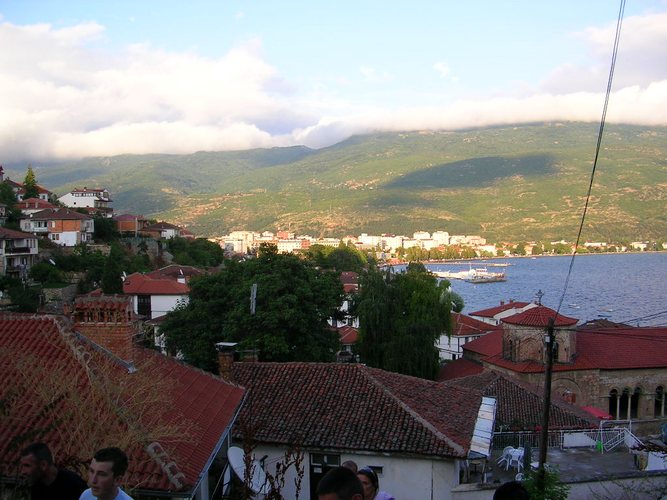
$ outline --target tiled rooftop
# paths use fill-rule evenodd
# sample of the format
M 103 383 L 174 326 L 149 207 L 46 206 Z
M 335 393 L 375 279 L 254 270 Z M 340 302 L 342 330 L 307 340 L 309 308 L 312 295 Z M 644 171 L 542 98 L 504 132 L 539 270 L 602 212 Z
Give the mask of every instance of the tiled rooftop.
M 12 420 L 0 427 L 0 460 L 6 472 L 16 466 L 19 449 L 34 440 L 42 440 L 48 443 L 58 458 L 63 459 L 63 450 L 77 453 L 78 433 L 86 424 L 75 419 L 76 402 L 67 394 L 52 394 L 53 402 L 48 411 L 35 411 L 35 401 L 42 401 L 31 390 L 40 391 L 40 384 L 30 384 L 25 375 L 36 373 L 57 378 L 49 387 L 56 388 L 58 380 L 78 381 L 77 400 L 94 401 L 95 387 L 90 381 L 109 381 L 120 392 L 107 404 L 121 422 L 139 422 L 154 430 L 158 426 L 184 428 L 179 435 L 165 439 L 160 444 L 170 459 L 162 466 L 145 448 L 129 450 L 130 462 L 126 486 L 160 490 L 188 490 L 197 484 L 200 474 L 230 423 L 244 395 L 243 389 L 151 350 L 138 348 L 133 359 L 136 370 L 86 339 L 72 332 L 64 320 L 52 316 L 0 313 L 0 399 L 10 398 L 13 404 Z M 137 388 L 160 387 L 160 404 L 154 405 L 137 392 Z M 175 462 L 170 474 L 182 473 L 174 483 L 163 467 L 170 462 Z M 14 447 L 10 444 L 21 435 L 30 435 Z M 54 422 L 54 415 L 67 418 L 66 422 Z M 95 447 L 100 448 L 114 443 L 100 441 Z M 19 386 L 25 391 L 15 394 L 11 393 Z M 143 398 L 139 402 L 131 400 L 129 396 Z M 110 398 L 116 393 L 105 391 Z
M 233 370 L 234 380 L 249 389 L 249 398 L 240 415 L 239 422 L 250 417 L 261 423 L 255 438 L 261 442 L 283 444 L 298 443 L 304 446 L 343 450 L 395 453 L 424 456 L 461 457 L 467 454 L 482 392 L 383 371 L 356 364 L 306 363 L 235 363 Z

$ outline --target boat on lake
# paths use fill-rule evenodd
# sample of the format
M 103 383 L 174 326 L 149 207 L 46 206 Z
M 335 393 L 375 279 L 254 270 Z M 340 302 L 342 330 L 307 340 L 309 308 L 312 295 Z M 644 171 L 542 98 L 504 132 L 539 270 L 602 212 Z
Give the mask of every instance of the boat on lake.
M 502 282 L 506 281 L 506 276 L 505 272 L 491 272 L 484 268 L 472 268 L 469 272 L 469 276 L 463 280 L 467 282 L 476 284 L 481 283 L 485 283 Z

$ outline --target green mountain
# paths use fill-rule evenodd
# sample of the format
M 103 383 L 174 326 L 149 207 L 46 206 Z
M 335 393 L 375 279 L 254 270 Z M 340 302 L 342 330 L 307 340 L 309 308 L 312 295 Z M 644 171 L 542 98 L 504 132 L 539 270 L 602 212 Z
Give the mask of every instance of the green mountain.
M 273 230 L 290 228 L 298 233 L 333 236 L 365 232 L 409 234 L 417 230 L 444 230 L 459 234 L 479 234 L 493 240 L 575 239 L 589 186 L 599 125 L 584 123 L 551 123 L 445 132 L 380 133 L 353 137 L 330 147 L 314 150 L 303 147 L 261 149 L 236 152 L 200 152 L 189 155 L 126 155 L 33 166 L 39 182 L 59 194 L 76 186 L 105 187 L 112 191 L 116 213 L 130 212 L 184 224 L 199 235 L 222 235 L 233 229 Z M 587 240 L 667 239 L 667 128 L 620 125 L 606 125 L 583 236 Z M 13 178 L 21 180 L 26 170 L 10 169 Z

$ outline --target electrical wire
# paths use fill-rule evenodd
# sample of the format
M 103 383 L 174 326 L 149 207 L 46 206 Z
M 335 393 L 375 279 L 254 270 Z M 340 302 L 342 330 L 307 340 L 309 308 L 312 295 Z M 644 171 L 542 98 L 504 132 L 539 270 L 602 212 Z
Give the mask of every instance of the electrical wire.
M 625 6 L 625 0 L 621 0 L 618 17 L 609 75 L 601 120 L 598 135 L 594 160 L 591 173 L 589 186 L 576 240 L 562 294 L 557 307 L 556 314 L 560 312 L 568 287 L 574 263 L 589 205 L 593 184 L 599 156 L 608 106 L 612 85 L 618 49 Z

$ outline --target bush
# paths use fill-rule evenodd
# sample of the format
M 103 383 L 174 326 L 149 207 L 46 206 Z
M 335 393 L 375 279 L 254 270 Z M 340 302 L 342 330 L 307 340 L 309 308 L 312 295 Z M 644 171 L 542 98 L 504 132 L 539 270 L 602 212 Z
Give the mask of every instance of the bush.
M 64 280 L 62 272 L 54 266 L 49 263 L 41 262 L 34 265 L 30 270 L 29 274 L 32 279 L 43 284 L 49 284 L 62 283 Z

